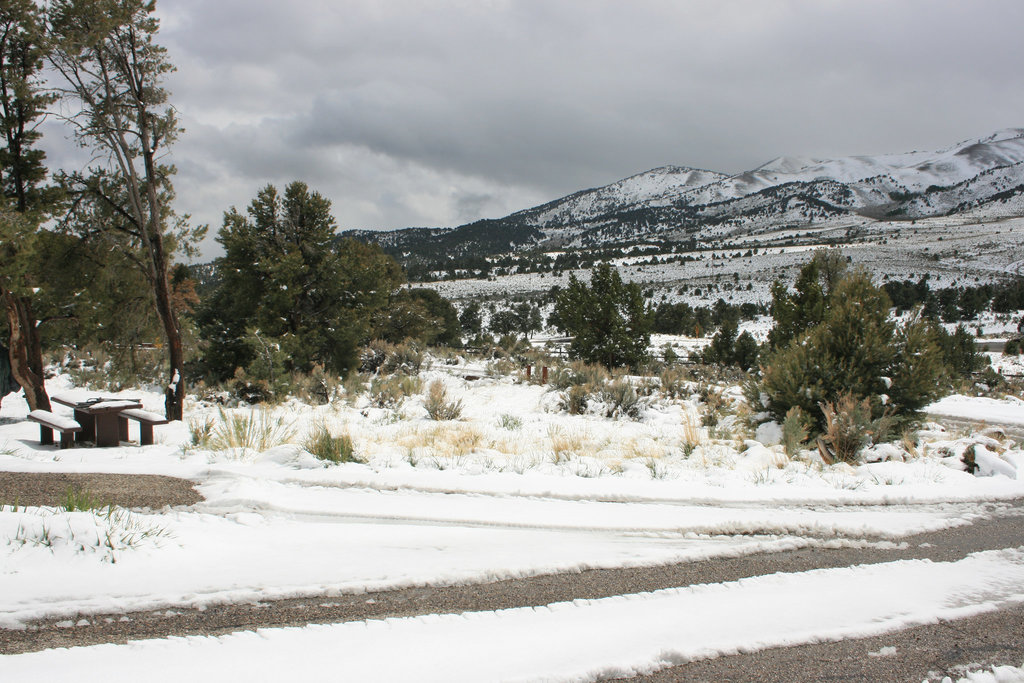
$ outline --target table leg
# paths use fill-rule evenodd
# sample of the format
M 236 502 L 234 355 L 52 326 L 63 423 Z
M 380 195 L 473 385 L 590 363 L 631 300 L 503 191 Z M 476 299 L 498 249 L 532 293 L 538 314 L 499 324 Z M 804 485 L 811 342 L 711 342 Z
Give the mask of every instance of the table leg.
M 100 413 L 95 415 L 95 442 L 98 447 L 114 447 L 119 446 L 120 442 L 119 416 L 115 413 Z
M 95 419 L 93 415 L 76 409 L 74 412 L 74 419 L 79 423 L 82 428 L 75 436 L 75 441 L 95 441 L 96 435 Z

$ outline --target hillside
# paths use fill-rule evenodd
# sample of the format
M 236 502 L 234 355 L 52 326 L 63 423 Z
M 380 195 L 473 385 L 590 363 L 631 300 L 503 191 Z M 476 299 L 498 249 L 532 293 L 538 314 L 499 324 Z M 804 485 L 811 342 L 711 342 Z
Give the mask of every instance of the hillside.
M 915 220 L 929 217 L 968 214 L 980 219 L 1024 215 L 1024 128 L 1012 128 L 938 150 L 827 159 L 780 157 L 749 171 L 731 175 L 683 166 L 662 166 L 599 188 L 580 191 L 562 198 L 497 219 L 483 220 L 454 228 L 412 229 L 389 233 L 353 232 L 349 236 L 376 242 L 405 262 L 434 263 L 539 247 L 600 248 L 646 240 L 693 241 L 714 247 L 720 240 L 804 226 L 824 227 L 878 220 Z

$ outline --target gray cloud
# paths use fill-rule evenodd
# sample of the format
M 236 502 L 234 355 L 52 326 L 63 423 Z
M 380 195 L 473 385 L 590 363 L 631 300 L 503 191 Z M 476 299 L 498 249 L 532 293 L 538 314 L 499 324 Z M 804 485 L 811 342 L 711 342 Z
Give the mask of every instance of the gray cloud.
M 692 165 L 727 172 L 746 170 L 781 154 L 829 156 L 936 148 L 1003 127 L 1024 125 L 1024 89 L 1019 68 L 1024 56 L 1018 28 L 1024 24 L 1024 5 L 1016 0 L 907 0 L 677 2 L 673 0 L 459 0 L 425 3 L 409 0 L 295 0 L 285 3 L 256 0 L 161 0 L 162 40 L 178 68 L 169 84 L 187 132 L 174 150 L 181 208 L 216 226 L 228 205 L 245 206 L 260 186 L 301 178 L 332 199 L 343 227 L 393 228 L 414 225 L 452 225 L 487 216 L 496 216 L 664 164 Z

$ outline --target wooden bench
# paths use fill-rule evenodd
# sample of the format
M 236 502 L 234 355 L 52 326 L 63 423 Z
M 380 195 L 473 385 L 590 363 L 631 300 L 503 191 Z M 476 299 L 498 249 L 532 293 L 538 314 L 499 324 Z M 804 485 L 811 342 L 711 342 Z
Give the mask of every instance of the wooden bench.
M 150 445 L 154 443 L 153 426 L 167 424 L 168 420 L 158 414 L 139 409 L 127 409 L 119 412 L 118 416 L 121 422 L 121 435 L 124 441 L 128 439 L 128 419 L 137 421 L 140 426 L 140 445 Z
M 61 450 L 72 446 L 73 434 L 82 430 L 81 425 L 73 419 L 60 416 L 48 411 L 40 410 L 34 410 L 28 415 L 29 419 L 40 424 L 40 445 L 50 445 L 54 443 L 53 430 L 60 431 L 60 446 Z

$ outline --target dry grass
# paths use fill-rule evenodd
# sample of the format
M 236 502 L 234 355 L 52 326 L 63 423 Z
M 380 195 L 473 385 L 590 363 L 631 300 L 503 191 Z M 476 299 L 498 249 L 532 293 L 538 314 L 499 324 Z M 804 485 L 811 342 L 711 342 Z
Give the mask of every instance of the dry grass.
M 636 459 L 640 460 L 659 459 L 664 458 L 667 452 L 666 448 L 654 438 L 634 438 L 626 441 L 621 447 L 622 457 L 629 459 Z
M 376 440 L 381 443 L 396 445 L 414 455 L 415 459 L 432 458 L 452 458 L 463 457 L 478 451 L 486 444 L 482 432 L 470 424 L 450 423 L 424 427 L 416 425 L 395 435 L 379 435 Z
M 213 427 L 209 437 L 209 446 L 216 450 L 249 450 L 261 452 L 280 445 L 291 443 L 295 437 L 296 433 L 293 425 L 282 418 L 273 416 L 268 409 L 237 411 L 229 413 L 219 408 L 219 422 Z
M 449 401 L 447 397 L 447 390 L 442 380 L 436 379 L 428 385 L 424 403 L 424 407 L 431 419 L 441 421 L 457 420 L 462 415 L 462 400 Z
M 685 411 L 681 432 L 681 444 L 683 451 L 686 456 L 690 456 L 694 451 L 703 441 L 699 419 L 693 415 L 689 411 Z
M 568 461 L 573 456 L 579 456 L 583 450 L 584 436 L 580 433 L 574 430 L 567 430 L 557 425 L 551 425 L 548 430 L 548 437 L 550 441 L 552 451 L 555 463 Z

